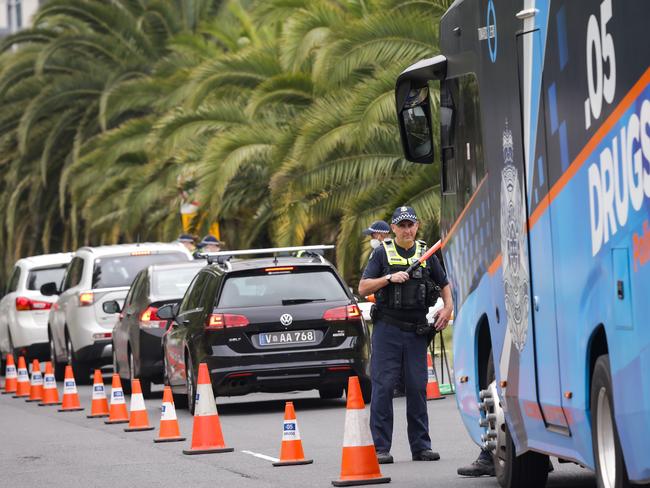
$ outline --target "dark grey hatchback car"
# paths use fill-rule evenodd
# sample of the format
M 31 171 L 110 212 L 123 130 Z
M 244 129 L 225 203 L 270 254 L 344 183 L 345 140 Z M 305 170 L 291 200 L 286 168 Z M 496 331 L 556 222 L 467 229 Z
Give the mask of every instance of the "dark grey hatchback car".
M 159 313 L 174 318 L 163 339 L 165 382 L 172 386 L 176 401 L 194 408 L 194 396 L 198 367 L 201 362 L 207 363 L 215 396 L 243 395 L 252 392 L 278 392 L 317 389 L 322 398 L 341 398 L 349 376 L 359 376 L 365 398 L 370 397 L 369 362 L 370 347 L 368 330 L 353 296 L 331 263 L 316 254 L 303 257 L 284 257 L 237 260 L 208 265 L 196 276 L 179 305 L 164 307 Z
M 120 375 L 124 389 L 129 392 L 132 378 L 139 378 L 145 396 L 149 395 L 152 382 L 161 384 L 163 377 L 163 365 L 162 338 L 168 324 L 168 320 L 163 320 L 156 314 L 162 305 L 178 303 L 181 299 L 192 280 L 206 263 L 202 262 L 184 262 L 152 265 L 144 269 L 135 277 L 121 310 L 119 304 L 115 301 L 104 303 L 104 310 L 108 313 L 121 313 L 114 328 L 112 337 L 113 347 L 113 361 L 114 371 Z

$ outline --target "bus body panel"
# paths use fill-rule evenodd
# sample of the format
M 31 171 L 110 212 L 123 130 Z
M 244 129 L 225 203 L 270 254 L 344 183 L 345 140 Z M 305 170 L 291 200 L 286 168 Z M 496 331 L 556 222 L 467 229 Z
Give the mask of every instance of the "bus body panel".
M 442 139 L 444 171 L 456 170 L 453 191 L 443 191 L 441 217 L 445 257 L 456 305 L 454 354 L 457 400 L 462 418 L 474 441 L 480 444 L 478 400 L 478 326 L 483 317 L 488 320 L 498 388 L 518 453 L 531 449 L 575 461 L 593 469 L 590 404 L 590 358 L 592 343 L 604 330 L 613 378 L 615 419 L 630 480 L 650 481 L 650 465 L 646 451 L 650 428 L 650 301 L 645 297 L 650 285 L 650 113 L 650 37 L 646 32 L 650 3 L 603 0 L 579 1 L 456 1 L 441 22 L 441 49 L 447 60 L 447 78 L 441 85 L 441 111 L 446 98 L 453 99 L 453 110 L 467 120 L 475 113 L 468 100 L 473 96 L 480 98 L 479 135 L 455 121 L 451 153 Z M 521 20 L 515 15 L 532 8 L 538 12 Z

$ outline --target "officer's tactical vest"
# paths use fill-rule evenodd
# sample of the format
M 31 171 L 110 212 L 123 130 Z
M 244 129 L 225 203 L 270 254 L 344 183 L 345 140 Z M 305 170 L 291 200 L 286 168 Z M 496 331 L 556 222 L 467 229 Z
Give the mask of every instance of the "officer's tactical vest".
M 427 264 L 425 259 L 411 274 L 411 278 L 403 284 L 390 283 L 375 294 L 379 308 L 398 310 L 409 310 L 426 309 L 434 304 L 436 299 L 436 286 L 430 279 L 428 273 L 423 272 Z M 423 241 L 416 241 L 416 247 L 414 255 L 408 259 L 401 256 L 397 251 L 394 241 L 387 239 L 382 242 L 387 256 L 389 267 L 389 273 L 393 274 L 399 271 L 405 271 L 410 265 L 424 255 L 427 244 Z

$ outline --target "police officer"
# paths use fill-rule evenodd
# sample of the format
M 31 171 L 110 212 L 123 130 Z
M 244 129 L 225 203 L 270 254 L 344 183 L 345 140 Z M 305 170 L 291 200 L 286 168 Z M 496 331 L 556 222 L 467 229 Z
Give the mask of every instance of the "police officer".
M 431 442 L 428 431 L 428 418 L 426 396 L 427 372 L 427 348 L 432 330 L 427 323 L 426 316 L 428 309 L 437 300 L 438 290 L 445 306 L 437 315 L 433 326 L 436 331 L 443 330 L 448 324 L 453 308 L 450 288 L 444 271 L 435 256 L 430 257 L 410 275 L 405 272 L 409 265 L 423 255 L 426 249 L 425 242 L 415 240 L 418 228 L 417 215 L 412 207 L 402 206 L 393 212 L 391 229 L 395 235 L 395 240 L 386 239 L 373 252 L 359 284 L 359 293 L 363 296 L 375 293 L 377 302 L 373 312 L 371 371 L 372 390 L 370 426 L 379 462 L 383 464 L 394 462 L 390 453 L 393 427 L 393 391 L 403 371 L 406 388 L 408 435 L 413 460 L 422 461 L 439 460 L 439 454 L 431 450 Z
M 188 250 L 190 252 L 194 252 L 195 248 L 195 239 L 192 235 L 188 234 L 182 234 L 178 237 L 177 241 L 184 245 Z
M 200 259 L 204 258 L 203 253 L 217 252 L 221 251 L 222 247 L 224 244 L 223 242 L 218 240 L 215 236 L 209 234 L 204 236 L 202 240 L 197 244 L 198 250 L 194 254 L 194 259 Z
M 370 246 L 375 249 L 380 246 L 382 241 L 389 236 L 390 232 L 390 227 L 384 220 L 379 220 L 374 222 L 366 229 L 362 232 L 363 234 L 371 237 Z

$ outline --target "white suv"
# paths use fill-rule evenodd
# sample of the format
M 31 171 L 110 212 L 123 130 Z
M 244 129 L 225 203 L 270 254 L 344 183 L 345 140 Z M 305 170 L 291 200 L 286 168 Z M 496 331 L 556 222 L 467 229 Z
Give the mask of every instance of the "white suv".
M 83 247 L 76 251 L 72 260 L 68 266 L 61 287 L 54 283 L 48 283 L 41 290 L 46 295 L 61 294 L 50 311 L 48 326 L 51 360 L 57 377 L 62 378 L 64 363 L 72 364 L 77 382 L 87 382 L 93 368 L 112 363 L 112 330 L 118 318 L 116 314 L 108 314 L 103 311 L 103 303 L 115 300 L 122 305 L 133 280 L 139 271 L 152 264 L 188 261 L 192 261 L 192 254 L 180 243 L 143 243 L 90 247 Z
M 3 360 L 9 352 L 15 355 L 24 355 L 28 359 L 44 359 L 49 357 L 48 348 L 47 319 L 53 299 L 42 295 L 40 289 L 44 283 L 53 281 L 60 282 L 63 276 L 66 267 L 72 258 L 72 253 L 60 253 L 35 256 L 19 259 L 15 265 L 4 296 L 0 302 L 0 351 Z

